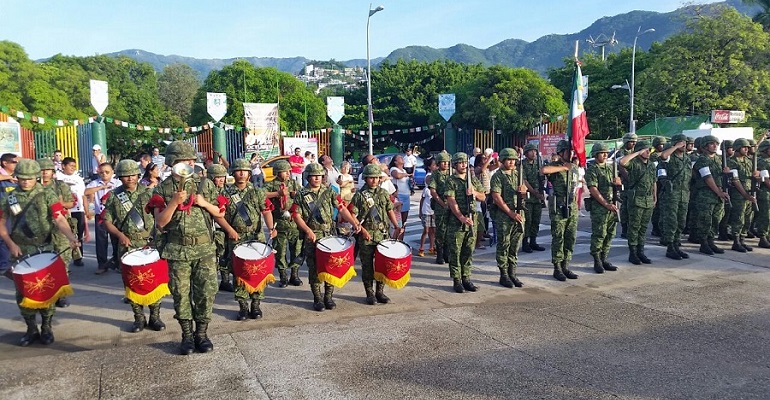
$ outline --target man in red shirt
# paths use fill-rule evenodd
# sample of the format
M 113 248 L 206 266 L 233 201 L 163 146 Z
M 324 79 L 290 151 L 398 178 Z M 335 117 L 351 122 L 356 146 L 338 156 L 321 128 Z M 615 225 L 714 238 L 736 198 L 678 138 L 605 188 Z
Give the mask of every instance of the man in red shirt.
M 304 169 L 305 165 L 305 161 L 304 157 L 302 157 L 300 148 L 294 148 L 294 155 L 289 157 L 289 162 L 291 166 L 291 175 L 292 179 L 296 181 L 301 187 L 302 183 L 302 173 Z

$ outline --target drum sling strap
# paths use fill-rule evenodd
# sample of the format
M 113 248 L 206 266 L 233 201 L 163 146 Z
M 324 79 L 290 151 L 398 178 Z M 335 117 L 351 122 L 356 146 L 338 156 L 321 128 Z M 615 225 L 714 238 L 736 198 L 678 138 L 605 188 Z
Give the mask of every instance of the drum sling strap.
M 318 223 L 323 224 L 324 222 L 321 216 L 319 203 L 321 202 L 322 197 L 326 192 L 320 194 L 317 199 L 313 200 L 307 201 L 310 211 L 311 217 L 317 221 Z M 331 188 L 326 190 L 331 191 Z
M 234 191 L 232 185 L 228 189 L 229 195 L 230 193 L 230 198 L 233 202 L 236 208 L 238 214 L 244 222 L 246 226 L 251 227 L 253 223 L 251 218 L 248 213 L 242 199 L 240 195 Z M 246 191 L 245 197 L 251 192 Z
M 43 193 L 42 191 L 37 194 L 30 200 L 16 217 L 13 226 L 12 224 L 11 232 L 15 231 L 18 226 L 20 225 L 21 232 L 30 239 L 32 239 L 36 236 L 27 223 L 25 215 L 29 208 Z M 8 200 L 9 204 L 11 203 L 11 199 Z
M 122 232 L 125 227 L 127 220 L 130 219 L 139 231 L 145 231 L 146 229 L 143 218 L 136 209 L 134 204 L 131 201 L 128 195 L 121 186 L 113 191 L 113 194 L 115 194 L 120 202 L 123 209 L 128 212 L 127 214 L 120 223 L 120 231 Z

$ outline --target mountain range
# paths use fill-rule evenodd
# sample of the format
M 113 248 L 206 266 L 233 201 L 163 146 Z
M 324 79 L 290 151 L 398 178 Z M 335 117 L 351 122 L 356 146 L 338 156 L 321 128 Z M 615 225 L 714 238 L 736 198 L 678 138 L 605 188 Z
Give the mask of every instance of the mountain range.
M 588 27 L 576 33 L 559 35 L 553 34 L 544 36 L 532 42 L 516 39 L 508 39 L 483 50 L 466 44 L 458 44 L 451 47 L 438 49 L 426 46 L 410 46 L 395 50 L 386 57 L 371 59 L 375 65 L 383 61 L 394 62 L 400 59 L 430 62 L 444 59 L 464 63 L 529 68 L 543 74 L 550 68 L 562 66 L 564 58 L 573 54 L 575 41 L 580 41 L 583 52 L 592 51 L 600 53 L 600 48 L 592 48 L 586 39 L 609 38 L 613 36 L 618 42 L 613 46 L 607 46 L 605 52 L 610 53 L 632 45 L 638 29 L 655 28 L 654 32 L 639 37 L 637 44 L 641 49 L 648 49 L 653 42 L 660 42 L 684 29 L 686 17 L 696 14 L 714 14 L 719 6 L 735 7 L 739 12 L 752 16 L 759 10 L 756 6 L 747 6 L 740 0 L 728 0 L 723 2 L 695 5 L 689 5 L 667 13 L 636 11 L 598 19 Z M 149 63 L 160 72 L 167 64 L 184 63 L 197 71 L 202 80 L 212 71 L 220 69 L 239 59 L 244 59 L 258 67 L 273 67 L 296 75 L 310 60 L 303 57 L 284 58 L 262 57 L 252 57 L 221 59 L 200 59 L 175 55 L 161 55 L 137 49 L 132 49 L 106 54 L 110 56 L 126 56 L 141 62 Z M 341 61 L 349 67 L 366 65 L 366 59 Z

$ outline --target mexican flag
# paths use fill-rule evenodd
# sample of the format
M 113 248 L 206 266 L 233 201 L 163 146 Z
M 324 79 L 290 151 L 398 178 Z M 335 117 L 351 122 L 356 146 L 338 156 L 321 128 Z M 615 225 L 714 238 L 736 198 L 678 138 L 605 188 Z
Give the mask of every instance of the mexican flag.
M 570 112 L 567 130 L 567 140 L 571 142 L 573 148 L 578 158 L 581 166 L 586 166 L 585 139 L 589 133 L 589 129 L 587 121 L 587 116 L 583 104 L 586 97 L 587 88 L 585 87 L 579 61 L 575 62 L 575 71 L 573 79 L 573 88 Z

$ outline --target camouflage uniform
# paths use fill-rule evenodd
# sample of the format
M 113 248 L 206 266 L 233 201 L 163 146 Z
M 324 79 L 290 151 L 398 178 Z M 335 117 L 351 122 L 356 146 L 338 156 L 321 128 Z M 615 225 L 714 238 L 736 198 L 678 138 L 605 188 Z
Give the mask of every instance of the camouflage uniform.
M 551 229 L 552 241 L 551 246 L 552 262 L 554 266 L 554 278 L 563 281 L 562 277 L 574 279 L 578 277 L 568 269 L 568 265 L 571 260 L 576 240 L 578 215 L 576 189 L 579 178 L 579 169 L 570 162 L 561 158 L 557 161 L 552 162 L 548 165 L 553 167 L 565 166 L 570 168 L 569 172 L 564 171 L 548 174 L 547 178 L 553 188 L 553 194 L 550 198 L 549 205 L 549 215 L 551 223 Z M 561 140 L 557 145 L 557 153 L 561 153 L 571 148 L 571 144 L 565 140 Z
M 722 190 L 722 164 L 719 155 L 703 153 L 693 167 L 693 173 L 695 180 L 695 187 L 697 191 L 694 208 L 694 219 L 693 233 L 701 244 L 700 251 L 706 254 L 722 253 L 725 252 L 714 244 L 714 239 L 724 213 L 723 200 L 706 185 L 706 177 L 712 177 L 718 189 Z M 710 143 L 720 141 L 716 137 L 706 136 L 701 139 L 701 148 L 705 147 Z
M 649 161 L 654 164 L 656 168 L 659 166 L 660 160 L 660 155 L 667 145 L 667 138 L 663 137 L 655 137 L 652 142 L 652 146 L 654 151 L 650 154 Z M 661 236 L 659 223 L 660 213 L 660 202 L 656 202 L 653 208 L 652 219 L 651 218 L 652 226 L 651 236 Z
M 628 226 L 627 235 L 629 251 L 629 260 L 632 264 L 651 263 L 644 253 L 644 249 L 647 227 L 649 225 L 655 201 L 656 167 L 648 158 L 647 163 L 638 155 L 625 166 L 628 173 L 628 185 L 624 187 L 628 204 Z M 634 151 L 639 151 L 650 147 L 649 142 L 645 141 L 638 141 Z
M 753 207 L 752 203 L 741 194 L 739 190 L 733 189 L 730 194 L 731 202 L 729 222 L 734 241 L 732 249 L 739 252 L 753 251 L 753 248 L 745 244 L 744 239 L 748 231 L 746 224 L 746 216 Z M 747 194 L 751 191 L 753 168 L 753 160 L 747 156 L 739 156 L 742 147 L 749 147 L 749 142 L 745 139 L 736 139 L 733 144 L 735 151 L 735 155 L 727 160 L 727 164 L 733 175 L 732 180 L 734 186 L 739 182 Z
M 690 193 L 690 197 L 688 205 L 687 222 L 685 232 L 690 234 L 689 241 L 693 243 L 700 243 L 700 240 L 694 232 L 695 218 L 695 211 L 694 209 L 696 196 L 699 188 L 696 185 L 696 180 L 699 174 L 693 169 L 695 164 L 700 156 L 700 137 L 693 139 L 688 136 L 687 144 L 694 143 L 694 150 L 688 153 L 691 169 Z
M 60 256 L 64 262 L 68 273 L 70 265 L 73 259 L 71 251 L 63 251 L 70 247 L 69 242 L 64 234 L 63 234 L 56 228 L 52 233 L 54 249 Z M 72 192 L 69 186 L 56 178 L 55 172 L 52 178 L 48 185 L 44 185 L 44 187 L 52 190 L 57 197 L 62 201 L 66 200 L 69 201 L 72 199 Z M 41 170 L 55 170 L 55 166 L 52 160 L 46 157 L 38 160 Z M 68 217 L 68 224 L 72 219 Z
M 628 202 L 626 197 L 627 195 L 625 191 L 620 193 L 621 201 L 620 213 L 621 233 L 621 237 L 626 239 L 628 224 Z M 616 162 L 626 155 L 634 152 L 634 147 L 628 148 L 628 146 L 631 142 L 635 142 L 639 139 L 635 133 L 629 133 L 624 135 L 622 139 L 623 143 L 623 147 L 617 150 L 614 159 Z M 621 166 L 620 175 L 624 187 L 628 187 L 628 176 L 624 169 Z
M 757 168 L 760 173 L 760 188 L 757 195 L 758 201 L 758 206 L 759 210 L 756 215 L 756 228 L 760 239 L 759 243 L 759 247 L 764 248 L 770 248 L 770 188 L 768 188 L 767 183 L 770 177 L 768 177 L 770 169 L 770 157 L 767 150 L 770 150 L 770 141 L 764 140 L 758 147 L 758 163 Z
M 446 208 L 442 207 L 433 199 L 431 199 L 431 207 L 434 212 L 436 226 L 435 233 L 435 245 L 437 253 L 436 263 L 442 264 L 448 260 L 448 251 L 446 238 L 447 236 L 446 227 L 448 216 L 450 213 Z M 451 168 L 445 171 L 437 170 L 432 174 L 428 187 L 435 190 L 440 198 L 444 201 L 446 200 L 445 194 L 449 177 L 451 174 Z M 437 163 L 449 162 L 451 158 L 447 152 L 442 152 L 437 155 Z
M 302 243 L 297 225 L 292 220 L 288 211 L 294 203 L 293 197 L 289 194 L 283 202 L 283 209 L 281 205 L 281 198 L 277 197 L 270 199 L 273 205 L 273 220 L 276 225 L 278 234 L 272 241 L 273 247 L 276 252 L 276 263 L 280 276 L 279 286 L 284 287 L 288 285 L 299 286 L 303 284 L 298 275 L 302 250 Z M 277 178 L 263 185 L 266 192 L 278 192 L 284 185 L 290 193 L 299 193 L 301 188 L 297 181 L 290 178 L 282 181 Z M 290 164 L 285 161 L 277 161 L 273 169 L 275 175 L 284 171 L 290 171 Z M 290 269 L 291 279 L 287 278 L 286 268 Z
M 611 242 L 615 235 L 618 218 L 617 214 L 604 207 L 602 203 L 612 204 L 614 190 L 614 167 L 609 161 L 600 164 L 597 162 L 587 168 L 585 178 L 587 188 L 595 187 L 601 195 L 600 199 L 589 197 L 585 202 L 591 218 L 591 236 L 590 253 L 594 259 L 594 268 L 597 273 L 602 273 L 606 270 L 611 271 L 618 269 L 607 260 L 611 246 Z M 600 153 L 609 153 L 608 149 L 603 143 L 598 143 L 593 146 L 591 153 L 593 158 Z
M 500 284 L 506 287 L 520 287 L 524 285 L 516 276 L 516 272 L 518 257 L 517 253 L 524 231 L 526 220 L 518 222 L 513 219 L 494 202 L 489 208 L 497 234 L 496 259 L 497 265 L 500 272 Z M 518 172 L 515 168 L 506 172 L 501 167 L 492 176 L 490 186 L 490 192 L 499 194 L 507 207 L 513 212 L 517 212 L 518 187 L 517 182 L 519 182 Z M 514 149 L 506 148 L 499 153 L 499 160 L 504 163 L 508 159 L 518 160 L 518 155 Z M 521 205 L 528 207 L 520 213 L 521 217 L 526 218 L 528 208 L 534 208 L 542 210 L 539 201 L 535 203 L 531 202 Z
M 537 237 L 539 233 L 539 227 L 543 213 L 544 203 L 534 193 L 543 193 L 545 177 L 540 172 L 541 165 L 538 164 L 538 157 L 530 161 L 528 158 L 524 158 L 522 169 L 523 177 L 535 191 L 528 196 L 526 200 L 526 209 L 524 212 L 525 224 L 522 250 L 526 252 L 534 251 L 544 251 L 545 248 L 537 244 Z M 529 144 L 524 147 L 525 155 L 530 151 L 538 151 L 535 145 Z
M 449 264 L 450 276 L 454 282 L 455 290 L 462 293 L 463 289 L 470 291 L 478 290 L 470 281 L 472 257 L 476 240 L 476 228 L 475 223 L 470 226 L 462 223 L 451 210 L 447 210 L 447 217 L 445 238 L 449 253 Z M 476 200 L 471 198 L 467 194 L 467 179 L 455 173 L 450 176 L 446 184 L 445 198 L 454 198 L 459 208 L 460 213 L 473 219 L 475 212 Z M 456 153 L 451 160 L 453 165 L 464 162 L 469 162 L 466 153 Z M 479 180 L 471 176 L 471 185 L 474 191 L 483 193 L 484 189 Z M 471 170 L 469 167 L 466 177 Z
M 690 184 L 692 176 L 692 169 L 688 155 L 674 152 L 667 160 L 660 159 L 658 167 L 658 177 L 659 187 L 657 203 L 660 207 L 661 217 L 659 222 L 661 233 L 661 243 L 667 246 L 667 257 L 677 260 L 690 257 L 680 249 L 681 244 L 680 239 L 686 225 L 687 211 L 690 198 Z M 673 135 L 671 142 L 672 146 L 687 139 L 683 134 Z
M 232 277 L 232 265 L 228 262 L 229 258 L 225 252 L 225 243 L 226 235 L 222 228 L 219 224 L 215 223 L 214 226 L 213 237 L 216 248 L 216 258 L 218 261 L 220 277 L 219 291 L 234 292 L 234 277 Z M 211 164 L 207 169 L 207 176 L 213 183 L 215 178 L 227 177 L 227 170 L 222 164 Z M 224 186 L 218 188 L 221 194 L 223 194 Z
M 730 230 L 730 220 L 732 205 L 732 203 L 725 202 L 723 206 L 724 213 L 718 227 L 718 240 L 723 241 L 733 240 L 733 235 Z M 733 149 L 733 144 L 731 140 L 723 140 L 720 146 L 721 151 L 724 153 L 726 148 L 729 149 Z M 733 188 L 733 182 L 730 176 L 727 189 L 731 195 L 738 190 Z M 724 161 L 721 155 L 717 157 L 724 167 Z M 732 157 L 728 154 L 727 160 L 729 161 L 734 155 L 734 152 Z M 721 173 L 719 176 L 721 182 Z

